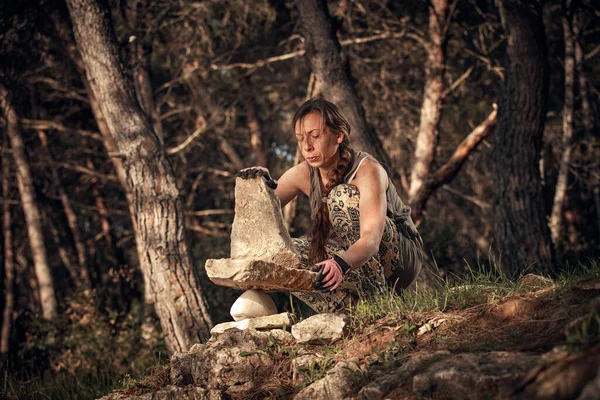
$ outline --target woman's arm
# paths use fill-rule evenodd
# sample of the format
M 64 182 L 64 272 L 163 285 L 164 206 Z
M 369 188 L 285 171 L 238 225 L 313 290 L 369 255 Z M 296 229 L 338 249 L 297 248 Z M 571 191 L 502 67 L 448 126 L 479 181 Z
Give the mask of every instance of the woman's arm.
M 304 162 L 291 168 L 284 173 L 277 182 L 277 187 L 275 191 L 281 202 L 281 206 L 282 208 L 301 193 L 307 193 L 310 189 L 310 181 L 308 168 Z
M 377 253 L 384 231 L 387 206 L 386 201 L 386 193 L 388 181 L 387 174 L 381 165 L 377 162 L 370 159 L 366 159 L 361 166 L 355 178 L 352 182 L 358 188 L 360 195 L 359 209 L 360 215 L 360 239 L 353 244 L 349 248 L 341 257 L 351 266 L 356 267 L 364 265 L 371 257 Z

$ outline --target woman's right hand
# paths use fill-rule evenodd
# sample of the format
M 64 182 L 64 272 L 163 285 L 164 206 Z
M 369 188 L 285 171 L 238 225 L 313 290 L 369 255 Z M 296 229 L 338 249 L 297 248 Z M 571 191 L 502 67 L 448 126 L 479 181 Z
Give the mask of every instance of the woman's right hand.
M 240 170 L 237 174 L 237 176 L 243 179 L 250 179 L 254 178 L 258 176 L 262 176 L 265 178 L 267 186 L 268 186 L 272 189 L 277 189 L 277 181 L 272 178 L 268 169 L 264 167 L 260 166 L 254 166 Z

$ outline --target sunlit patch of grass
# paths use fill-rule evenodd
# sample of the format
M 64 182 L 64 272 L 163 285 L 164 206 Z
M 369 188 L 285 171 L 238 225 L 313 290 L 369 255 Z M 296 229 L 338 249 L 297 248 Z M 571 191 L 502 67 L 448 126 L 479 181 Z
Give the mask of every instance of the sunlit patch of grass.
M 517 291 L 517 285 L 506 277 L 496 265 L 488 266 L 479 266 L 476 270 L 467 264 L 467 272 L 462 276 L 451 276 L 443 279 L 439 278 L 431 287 L 418 287 L 414 289 L 406 290 L 399 296 L 390 289 L 380 294 L 366 298 L 361 299 L 351 311 L 354 326 L 358 329 L 384 317 L 401 320 L 407 314 L 431 312 L 443 312 L 468 308 L 477 305 L 489 303 Z
M 561 270 L 555 281 L 559 288 L 570 288 L 574 283 L 586 280 L 600 279 L 600 259 L 594 258 L 590 258 L 584 262 L 580 262 L 574 265 L 568 264 L 564 265 Z

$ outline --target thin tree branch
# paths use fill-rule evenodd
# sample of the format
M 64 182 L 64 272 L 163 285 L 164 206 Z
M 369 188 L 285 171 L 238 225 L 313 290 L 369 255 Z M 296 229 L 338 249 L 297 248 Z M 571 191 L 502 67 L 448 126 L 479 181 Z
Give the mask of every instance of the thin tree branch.
M 229 209 L 206 209 L 208 210 L 191 211 L 187 211 L 186 210 L 185 215 L 194 216 L 200 216 L 219 215 L 224 215 L 233 214 L 235 210 Z
M 489 133 L 496 124 L 497 116 L 497 108 L 494 104 L 494 109 L 485 120 L 481 123 L 466 137 L 461 141 L 448 161 L 433 174 L 433 178 L 436 183 L 440 185 L 449 181 L 454 177 L 468 156 L 476 147 Z
M 598 45 L 591 51 L 584 56 L 584 60 L 587 60 L 592 58 L 599 53 L 600 53 L 600 45 Z
M 260 60 L 253 63 L 236 63 L 223 65 L 211 64 L 211 70 L 227 70 L 237 68 L 252 69 L 262 67 L 271 63 L 291 59 L 299 56 L 303 56 L 306 52 L 305 48 L 293 52 L 277 56 L 270 57 L 266 59 Z M 399 32 L 388 32 L 366 37 L 346 39 L 339 42 L 341 46 L 347 46 L 353 44 L 362 44 L 377 40 L 392 38 L 399 38 L 410 35 L 404 31 Z M 424 41 L 419 37 L 418 41 L 424 44 Z
M 171 155 L 183 150 L 195 139 L 201 134 L 205 132 L 207 128 L 207 123 L 203 118 L 199 120 L 202 123 L 199 123 L 200 126 L 180 144 L 173 148 L 167 150 L 167 154 Z
M 206 229 L 199 225 L 195 225 L 187 224 L 186 229 L 193 231 L 202 233 L 209 236 L 220 237 L 229 237 L 228 233 L 226 232 L 215 230 Z
M 8 199 L 8 200 L 4 198 L 0 197 L 0 204 L 16 205 L 20 205 L 22 203 L 16 200 L 12 200 Z
M 475 66 L 472 66 L 466 71 L 455 81 L 453 83 L 450 87 L 443 92 L 442 97 L 446 98 L 445 97 L 454 90 L 463 82 L 469 77 L 473 70 L 474 70 Z
M 80 212 L 91 213 L 96 214 L 99 212 L 97 207 L 77 202 L 71 201 L 72 205 Z M 108 209 L 108 213 L 111 215 L 130 216 L 129 211 L 124 211 L 120 209 Z M 58 196 L 50 195 L 46 195 L 46 198 L 51 200 L 60 201 L 60 199 Z M 124 204 L 123 207 L 127 207 Z
M 85 103 L 89 103 L 89 99 L 84 95 L 78 93 L 77 91 L 64 87 L 62 83 L 52 78 L 39 76 L 35 76 L 28 79 L 29 83 L 43 83 L 47 85 L 51 88 L 57 91 L 65 94 L 67 98 L 72 98 L 80 101 Z
M 21 120 L 21 124 L 24 128 L 31 129 L 41 130 L 45 131 L 50 130 L 55 130 L 60 132 L 69 133 L 74 133 L 84 137 L 88 137 L 98 141 L 102 141 L 102 136 L 98 133 L 82 129 L 68 127 L 60 123 L 55 121 L 45 120 L 38 120 L 22 118 Z
M 176 108 L 168 111 L 160 116 L 161 121 L 166 119 L 172 116 L 180 113 L 187 112 L 193 110 L 193 106 L 188 106 L 186 107 Z
M 427 201 L 433 192 L 442 185 L 451 181 L 458 172 L 468 157 L 483 139 L 489 134 L 496 123 L 497 119 L 497 108 L 494 103 L 494 109 L 489 116 L 467 135 L 456 148 L 453 154 L 447 162 L 435 172 L 425 178 L 422 185 L 415 195 L 410 205 L 413 210 L 413 218 L 417 221 L 419 221 L 425 209 Z
M 99 173 L 91 169 L 77 165 L 72 165 L 65 162 L 56 162 L 55 160 L 54 164 L 62 168 L 72 170 L 91 176 L 101 179 L 106 181 L 119 182 L 118 178 L 113 175 L 107 175 Z
M 211 67 L 212 70 L 227 70 L 237 68 L 242 68 L 247 69 L 258 68 L 264 66 L 273 62 L 282 61 L 304 55 L 306 50 L 302 49 L 294 52 L 278 56 L 271 57 L 263 60 L 260 60 L 254 63 L 236 63 L 225 65 L 220 65 L 212 64 Z
M 490 209 L 491 205 L 488 203 L 478 199 L 476 197 L 467 195 L 447 185 L 442 185 L 441 188 L 445 190 L 474 204 L 483 209 Z

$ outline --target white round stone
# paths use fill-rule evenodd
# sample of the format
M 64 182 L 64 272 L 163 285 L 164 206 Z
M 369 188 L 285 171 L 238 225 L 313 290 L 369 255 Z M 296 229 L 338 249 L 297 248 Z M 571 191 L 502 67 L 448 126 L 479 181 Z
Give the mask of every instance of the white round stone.
M 273 300 L 268 294 L 258 290 L 250 289 L 241 294 L 239 298 L 234 302 L 230 310 L 231 315 L 235 321 L 240 321 L 249 318 L 253 318 L 277 314 L 277 309 Z

